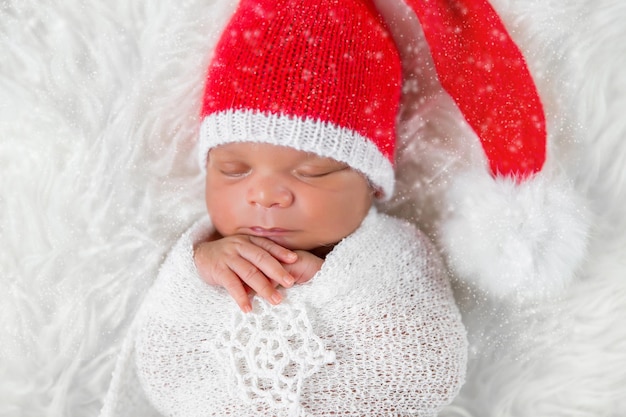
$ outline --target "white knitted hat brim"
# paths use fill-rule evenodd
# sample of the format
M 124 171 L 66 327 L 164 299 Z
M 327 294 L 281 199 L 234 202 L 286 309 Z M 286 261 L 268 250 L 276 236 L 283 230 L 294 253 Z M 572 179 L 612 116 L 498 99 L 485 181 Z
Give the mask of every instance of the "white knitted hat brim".
M 243 142 L 265 143 L 287 147 L 331 158 L 344 163 L 366 175 L 373 185 L 383 192 L 382 199 L 387 200 L 393 193 L 395 179 L 393 165 L 370 140 L 354 131 L 317 120 L 300 118 L 278 114 L 266 114 L 252 110 L 229 110 L 211 114 L 203 118 L 199 138 L 199 160 L 201 167 L 205 168 L 207 154 L 211 148 L 228 143 Z

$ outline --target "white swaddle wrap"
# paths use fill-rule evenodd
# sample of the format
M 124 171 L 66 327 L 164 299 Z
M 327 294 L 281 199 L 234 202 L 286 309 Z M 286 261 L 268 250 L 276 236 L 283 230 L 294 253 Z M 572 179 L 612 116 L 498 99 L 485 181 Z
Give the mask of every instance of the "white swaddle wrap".
M 253 300 L 253 313 L 244 314 L 223 288 L 208 286 L 199 277 L 193 261 L 193 244 L 212 233 L 209 218 L 199 221 L 181 237 L 166 259 L 132 326 L 119 358 L 101 417 L 147 415 L 150 407 L 167 416 L 361 416 L 431 416 L 454 398 L 464 380 L 467 344 L 463 326 L 438 255 L 425 237 L 412 226 L 371 209 L 359 229 L 339 243 L 328 255 L 320 271 L 307 283 L 282 290 L 286 300 L 274 307 L 258 297 Z

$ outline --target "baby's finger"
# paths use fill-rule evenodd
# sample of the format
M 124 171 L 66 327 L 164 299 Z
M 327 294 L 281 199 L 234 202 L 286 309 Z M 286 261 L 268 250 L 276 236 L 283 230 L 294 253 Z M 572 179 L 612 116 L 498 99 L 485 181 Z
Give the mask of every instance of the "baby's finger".
M 219 275 L 221 276 L 220 283 L 226 290 L 239 306 L 244 313 L 249 313 L 252 309 L 248 292 L 244 285 L 237 275 L 230 270 L 225 270 Z
M 231 271 L 235 273 L 241 281 L 243 281 L 259 295 L 275 305 L 280 303 L 282 301 L 282 297 L 270 280 L 255 265 L 243 258 L 235 258 L 230 264 Z
M 287 272 L 281 263 L 276 258 L 263 248 L 257 247 L 255 242 L 255 245 L 251 245 L 240 248 L 240 255 L 256 267 L 255 269 L 261 272 L 265 278 L 268 278 L 286 287 L 290 287 L 294 284 L 295 280 L 291 274 Z M 250 283 L 244 279 L 244 281 L 250 285 Z M 251 278 L 256 276 L 252 273 Z
M 296 261 L 298 257 L 296 253 L 276 243 L 269 239 L 264 238 L 255 236 L 250 236 L 250 241 L 266 251 L 279 261 L 285 263 L 290 264 Z
M 296 283 L 301 284 L 306 282 L 313 278 L 322 267 L 325 260 L 305 251 L 297 251 L 298 261 L 292 264 L 284 264 L 283 266 L 287 272 L 289 272 L 294 278 Z

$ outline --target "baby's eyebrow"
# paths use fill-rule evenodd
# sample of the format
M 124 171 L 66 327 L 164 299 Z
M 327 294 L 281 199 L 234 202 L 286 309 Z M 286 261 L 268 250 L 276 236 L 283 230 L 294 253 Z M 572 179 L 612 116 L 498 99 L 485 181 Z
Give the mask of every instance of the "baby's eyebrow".
M 226 161 L 241 160 L 245 157 L 237 152 L 223 150 L 216 154 L 211 152 L 210 151 L 208 156 L 209 160 L 212 156 L 215 160 L 220 161 Z
M 319 155 L 313 154 L 307 154 L 307 157 L 304 162 L 306 163 L 309 162 L 327 162 L 332 164 L 336 164 L 347 165 L 346 163 L 336 160 L 330 157 L 324 157 Z

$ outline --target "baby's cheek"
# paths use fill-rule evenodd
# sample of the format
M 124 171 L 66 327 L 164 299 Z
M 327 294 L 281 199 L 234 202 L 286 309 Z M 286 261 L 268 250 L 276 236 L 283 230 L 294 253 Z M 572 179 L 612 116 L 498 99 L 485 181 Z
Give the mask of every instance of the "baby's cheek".
M 228 208 L 225 204 L 217 202 L 207 204 L 207 208 L 209 216 L 214 227 L 223 236 L 229 236 L 235 233 L 237 223 L 233 207 Z

